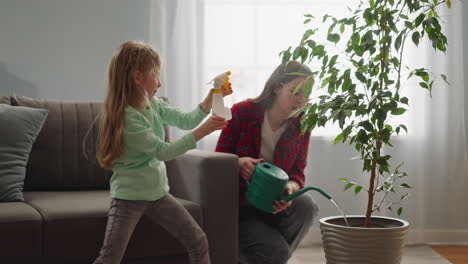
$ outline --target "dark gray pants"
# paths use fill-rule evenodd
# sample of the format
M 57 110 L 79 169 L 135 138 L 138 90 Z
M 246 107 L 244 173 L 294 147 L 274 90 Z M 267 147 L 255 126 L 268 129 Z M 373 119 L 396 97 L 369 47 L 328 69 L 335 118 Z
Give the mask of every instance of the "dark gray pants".
M 297 247 L 299 243 L 307 233 L 314 220 L 318 212 L 318 207 L 312 198 L 309 194 L 304 194 L 292 201 L 292 205 L 283 211 L 275 215 L 262 212 L 247 204 L 241 205 L 239 213 L 239 237 L 240 263 L 247 264 L 285 264 Z
M 100 252 L 100 256 L 95 260 L 94 264 L 119 264 L 125 252 L 127 245 L 136 225 L 144 213 L 152 220 L 160 225 L 175 237 L 186 249 L 192 264 L 209 264 L 208 244 L 206 235 L 189 213 L 172 195 L 169 194 L 156 201 L 135 201 L 116 199 L 112 199 L 104 241 Z

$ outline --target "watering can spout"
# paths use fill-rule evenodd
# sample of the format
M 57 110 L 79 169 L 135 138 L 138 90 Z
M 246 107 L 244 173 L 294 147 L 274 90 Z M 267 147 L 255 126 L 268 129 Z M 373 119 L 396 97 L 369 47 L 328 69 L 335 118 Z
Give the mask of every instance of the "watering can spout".
M 322 190 L 316 187 L 306 187 L 302 189 L 289 195 L 283 198 L 285 199 L 282 200 L 289 201 L 290 201 L 296 198 L 306 192 L 310 190 L 314 190 L 318 192 L 331 201 L 332 197 Z
M 248 187 L 246 195 L 247 201 L 252 205 L 258 209 L 265 212 L 270 213 L 274 212 L 273 205 L 275 201 L 282 200 L 290 201 L 310 190 L 314 190 L 320 193 L 328 199 L 332 199 L 327 193 L 316 187 L 306 187 L 285 197 L 282 197 L 286 185 L 289 180 L 289 175 L 280 168 L 268 162 L 261 162 L 255 165 L 255 171 L 251 182 L 246 181 Z

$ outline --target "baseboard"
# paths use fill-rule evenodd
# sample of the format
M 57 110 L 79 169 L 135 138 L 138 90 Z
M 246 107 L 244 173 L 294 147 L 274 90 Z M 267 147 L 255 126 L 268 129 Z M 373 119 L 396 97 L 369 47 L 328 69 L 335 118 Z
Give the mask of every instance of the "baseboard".
M 452 230 L 436 230 L 432 229 L 430 230 L 410 230 L 408 235 L 406 245 L 418 245 L 422 244 L 433 245 L 468 245 L 468 229 Z M 308 247 L 320 245 L 322 244 L 320 231 L 319 228 L 312 228 L 309 232 L 304 238 L 298 247 Z
M 454 244 L 461 245 L 468 244 L 468 230 L 464 229 L 456 230 L 445 230 L 432 229 L 428 230 L 410 230 L 407 241 L 407 244 L 448 244 Z

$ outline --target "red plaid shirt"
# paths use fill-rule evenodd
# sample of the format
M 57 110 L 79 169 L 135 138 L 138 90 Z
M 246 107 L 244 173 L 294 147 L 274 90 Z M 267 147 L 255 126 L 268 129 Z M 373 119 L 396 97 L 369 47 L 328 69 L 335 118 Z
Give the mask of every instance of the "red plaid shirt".
M 228 123 L 227 127 L 223 129 L 217 143 L 216 152 L 222 152 L 235 154 L 241 157 L 259 158 L 261 145 L 261 129 L 265 114 L 265 109 L 264 104 L 247 101 L 243 101 L 232 106 L 232 118 Z M 287 126 L 277 143 L 274 152 L 274 164 L 284 170 L 289 176 L 290 180 L 296 181 L 302 190 L 304 186 L 304 169 L 306 165 L 310 135 L 310 131 L 301 137 L 300 130 L 300 117 L 292 118 L 287 121 Z M 239 177 L 240 202 L 245 200 L 246 185 L 243 179 Z

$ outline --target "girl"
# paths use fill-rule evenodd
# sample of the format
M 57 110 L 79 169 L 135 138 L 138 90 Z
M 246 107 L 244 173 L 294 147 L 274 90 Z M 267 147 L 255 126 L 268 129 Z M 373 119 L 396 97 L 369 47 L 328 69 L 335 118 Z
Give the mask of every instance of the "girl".
M 206 117 L 211 108 L 212 89 L 201 105 L 200 103 L 191 113 L 183 113 L 171 107 L 160 99 L 153 97 L 161 85 L 159 78 L 161 67 L 161 60 L 159 55 L 151 46 L 133 41 L 129 41 L 122 44 L 114 54 L 109 67 L 109 82 L 102 115 L 99 135 L 97 159 L 102 167 L 114 170 L 110 182 L 110 194 L 112 199 L 104 241 L 99 256 L 94 263 L 117 264 L 121 262 L 130 237 L 138 221 L 144 214 L 167 230 L 186 247 L 191 263 L 210 263 L 206 236 L 200 227 L 180 203 L 170 194 L 164 161 L 172 159 L 195 147 L 197 141 L 209 134 L 226 126 L 226 121 L 219 117 L 211 117 L 199 127 L 176 141 L 170 143 L 164 142 L 164 133 L 163 124 L 168 124 L 184 129 L 193 129 Z
M 317 206 L 310 196 L 306 194 L 301 195 L 292 202 L 276 201 L 273 206 L 275 214 L 268 214 L 254 208 L 245 200 L 246 188 L 245 180 L 250 180 L 254 172 L 256 164 L 264 160 L 274 164 L 282 169 L 288 174 L 290 179 L 286 186 L 286 192 L 290 194 L 304 187 L 304 169 L 306 164 L 310 133 L 301 136 L 300 125 L 300 115 L 289 118 L 292 111 L 304 105 L 306 101 L 304 94 L 305 81 L 314 81 L 303 76 L 288 74 L 294 72 L 298 72 L 308 75 L 312 73 L 307 66 L 291 60 L 285 65 L 278 66 L 267 81 L 261 94 L 256 98 L 235 104 L 232 108 L 232 118 L 222 131 L 217 144 L 216 151 L 221 152 L 233 153 L 239 156 L 240 175 L 239 184 L 240 195 L 239 224 L 240 263 L 274 263 L 285 264 L 303 237 L 308 231 L 318 210 Z M 299 83 L 303 84 L 301 89 L 297 93 L 293 92 Z

